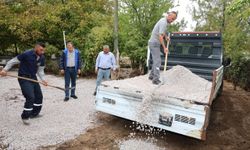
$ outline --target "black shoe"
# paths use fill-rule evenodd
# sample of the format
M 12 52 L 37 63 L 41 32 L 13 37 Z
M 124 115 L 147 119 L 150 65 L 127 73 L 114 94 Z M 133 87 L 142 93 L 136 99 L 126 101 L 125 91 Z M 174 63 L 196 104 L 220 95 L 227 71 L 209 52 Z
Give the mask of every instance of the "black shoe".
M 154 83 L 152 84 L 158 85 L 162 82 L 159 80 L 155 80 L 151 82 Z
M 24 117 L 22 120 L 25 126 L 26 125 L 30 125 L 30 118 L 25 119 L 27 118 L 24 119 Z
M 153 80 L 153 77 L 151 76 L 148 77 L 149 80 Z
M 95 96 L 96 96 L 96 91 L 92 94 Z
M 44 115 L 37 114 L 39 115 L 31 115 L 30 118 L 31 119 L 39 118 L 43 116 Z
M 79 98 L 75 95 L 70 96 L 74 99 L 75 99 Z
M 65 97 L 64 102 L 65 100 L 65 102 L 69 100 L 69 97 Z

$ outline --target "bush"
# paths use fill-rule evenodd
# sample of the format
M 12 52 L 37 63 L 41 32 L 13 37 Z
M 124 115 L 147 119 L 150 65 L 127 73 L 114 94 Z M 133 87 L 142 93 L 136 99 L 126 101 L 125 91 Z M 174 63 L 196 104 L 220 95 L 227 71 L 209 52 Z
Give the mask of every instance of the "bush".
M 55 59 L 55 60 L 50 59 L 46 59 L 46 63 L 45 72 L 47 73 L 51 73 L 57 75 L 59 74 L 59 60 Z
M 233 82 L 234 86 L 234 89 L 236 89 L 236 86 L 239 86 L 246 90 L 250 90 L 250 55 L 249 53 L 239 53 L 234 56 L 233 56 L 232 60 L 232 64 L 227 70 L 226 68 L 225 75 L 226 79 L 227 79 Z

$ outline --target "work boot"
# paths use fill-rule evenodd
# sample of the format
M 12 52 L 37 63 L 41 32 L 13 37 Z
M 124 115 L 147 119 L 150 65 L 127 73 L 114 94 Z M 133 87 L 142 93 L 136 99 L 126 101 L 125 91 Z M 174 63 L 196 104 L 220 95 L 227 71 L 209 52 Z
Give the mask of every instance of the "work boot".
M 69 101 L 69 97 L 65 97 L 64 99 L 65 103 L 67 101 Z
M 26 118 L 28 119 L 22 119 L 22 120 L 25 126 L 26 125 L 30 125 L 30 118 Z
M 151 76 L 148 77 L 149 80 L 153 80 L 153 77 Z
M 37 114 L 39 115 L 34 115 L 34 114 L 30 116 L 30 119 L 33 119 L 42 117 L 44 115 Z
M 158 85 L 162 82 L 159 80 L 153 80 L 152 83 L 156 85 Z
M 75 99 L 79 98 L 75 95 L 72 95 L 70 96 L 74 99 Z

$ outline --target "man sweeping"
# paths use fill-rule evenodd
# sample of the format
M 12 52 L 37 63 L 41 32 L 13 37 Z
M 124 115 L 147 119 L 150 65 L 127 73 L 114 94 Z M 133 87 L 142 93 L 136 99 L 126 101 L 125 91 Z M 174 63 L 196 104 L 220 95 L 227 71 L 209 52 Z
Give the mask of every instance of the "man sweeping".
M 152 83 L 157 85 L 161 83 L 160 78 L 160 65 L 161 67 L 160 47 L 162 46 L 164 50 L 164 54 L 165 52 L 167 55 L 168 49 L 166 45 L 165 46 L 164 38 L 167 40 L 169 40 L 169 36 L 168 38 L 165 33 L 166 33 L 167 25 L 172 23 L 177 17 L 177 12 L 173 11 L 168 13 L 167 13 L 166 17 L 160 19 L 156 24 L 152 32 L 151 37 L 148 44 L 149 46 L 150 52 L 152 56 L 153 64 L 152 69 L 149 76 L 149 79 L 152 80 Z
M 26 51 L 23 53 L 14 58 L 9 61 L 8 62 L 4 68 L 0 73 L 0 75 L 5 76 L 7 75 L 7 71 L 9 71 L 14 65 L 19 64 L 18 76 L 28 78 L 35 80 L 37 80 L 37 75 L 42 81 L 43 85 L 47 86 L 48 84 L 44 78 L 45 74 L 44 75 L 45 61 L 44 53 L 45 51 L 45 45 L 46 44 L 38 42 L 40 43 L 36 43 L 35 48 L 31 50 Z M 42 108 L 43 98 L 43 96 L 39 83 L 32 82 L 27 80 L 19 79 L 18 80 L 23 95 L 26 99 L 24 106 L 23 112 L 22 112 L 21 116 L 23 123 L 27 125 L 30 124 L 30 118 L 33 118 L 38 116 Z

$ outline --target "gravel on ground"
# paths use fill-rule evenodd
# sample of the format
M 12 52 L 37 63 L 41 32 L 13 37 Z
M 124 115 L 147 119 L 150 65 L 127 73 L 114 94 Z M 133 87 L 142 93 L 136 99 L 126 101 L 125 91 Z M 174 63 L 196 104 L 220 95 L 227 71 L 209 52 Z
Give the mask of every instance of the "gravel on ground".
M 7 145 L 9 149 L 18 149 L 33 150 L 41 146 L 51 145 L 61 143 L 74 138 L 83 133 L 88 129 L 96 125 L 94 104 L 95 98 L 92 94 L 95 88 L 95 80 L 91 79 L 81 79 L 77 80 L 76 94 L 78 99 L 71 99 L 67 102 L 64 102 L 64 91 L 59 90 L 54 88 L 41 86 L 42 88 L 44 98 L 43 101 L 43 107 L 41 113 L 41 117 L 30 120 L 31 124 L 27 126 L 23 124 L 20 116 L 23 109 L 24 102 L 25 100 L 21 92 L 17 79 L 9 77 L 1 77 L 0 80 L 0 128 L 1 145 Z M 58 77 L 50 75 L 46 75 L 47 79 L 49 83 L 62 87 L 64 87 L 64 81 L 63 77 Z M 16 74 L 16 72 L 9 72 L 12 74 Z

